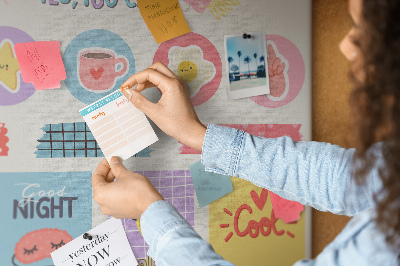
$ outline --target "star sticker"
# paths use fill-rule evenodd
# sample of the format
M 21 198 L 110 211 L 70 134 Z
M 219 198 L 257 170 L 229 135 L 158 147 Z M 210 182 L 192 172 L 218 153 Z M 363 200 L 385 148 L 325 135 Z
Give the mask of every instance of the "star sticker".
M 8 91 L 14 93 L 18 92 L 20 85 L 18 73 L 20 69 L 19 64 L 14 54 L 15 54 L 13 48 L 14 44 L 9 40 L 3 40 L 0 46 L 0 84 L 4 86 Z

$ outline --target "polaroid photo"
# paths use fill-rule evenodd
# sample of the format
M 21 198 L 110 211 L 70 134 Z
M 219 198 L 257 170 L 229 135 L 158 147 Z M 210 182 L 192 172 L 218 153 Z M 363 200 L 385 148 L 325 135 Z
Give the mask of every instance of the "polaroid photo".
M 224 36 L 226 64 L 229 83 L 228 84 L 228 99 L 236 99 L 268 94 L 270 93 L 269 84 L 266 68 L 268 66 L 267 62 L 266 39 L 266 33 L 262 31 L 258 32 L 248 32 L 243 34 L 227 35 Z

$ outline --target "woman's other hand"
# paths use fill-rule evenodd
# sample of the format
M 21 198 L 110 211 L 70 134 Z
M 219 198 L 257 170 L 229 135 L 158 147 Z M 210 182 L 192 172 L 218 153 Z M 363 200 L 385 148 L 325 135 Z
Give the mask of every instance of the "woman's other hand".
M 94 194 L 94 200 L 100 205 L 100 209 L 103 214 L 112 216 L 119 219 L 126 218 L 139 219 L 145 210 L 155 201 L 164 200 L 164 199 L 151 183 L 148 178 L 140 174 L 135 173 L 125 168 L 119 157 L 112 157 L 109 165 L 106 159 L 102 160 L 94 172 L 92 178 L 92 183 Z

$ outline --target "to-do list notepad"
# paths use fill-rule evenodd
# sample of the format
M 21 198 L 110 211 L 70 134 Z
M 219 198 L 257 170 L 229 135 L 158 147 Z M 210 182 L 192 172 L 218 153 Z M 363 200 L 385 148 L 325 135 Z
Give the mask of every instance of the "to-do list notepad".
M 115 91 L 109 95 L 90 105 L 80 110 L 80 112 L 100 147 L 108 162 L 112 156 L 117 156 L 124 160 L 144 149 L 158 140 L 156 135 L 144 113 L 139 110 L 132 104 L 128 100 L 120 91 Z

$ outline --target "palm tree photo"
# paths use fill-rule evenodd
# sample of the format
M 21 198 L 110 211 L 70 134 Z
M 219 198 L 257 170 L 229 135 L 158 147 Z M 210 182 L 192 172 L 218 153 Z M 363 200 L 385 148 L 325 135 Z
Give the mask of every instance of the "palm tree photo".
M 260 63 L 264 62 L 264 69 L 266 72 L 265 63 L 265 58 L 266 57 L 262 56 L 259 58 L 260 62 Z
M 237 52 L 239 59 L 239 76 L 240 74 L 240 58 L 242 54 L 241 51 L 239 51 Z
M 253 53 L 255 54 L 253 55 L 255 59 L 256 69 L 255 67 L 256 71 L 255 69 L 256 73 L 258 68 L 257 61 L 257 53 Z
M 234 60 L 230 55 L 228 58 L 229 67 L 229 71 L 231 68 L 231 62 L 235 61 Z
M 251 59 L 249 56 L 247 56 L 244 58 L 244 62 L 248 65 L 248 77 L 250 77 L 250 72 L 249 65 L 252 60 Z

